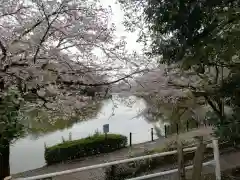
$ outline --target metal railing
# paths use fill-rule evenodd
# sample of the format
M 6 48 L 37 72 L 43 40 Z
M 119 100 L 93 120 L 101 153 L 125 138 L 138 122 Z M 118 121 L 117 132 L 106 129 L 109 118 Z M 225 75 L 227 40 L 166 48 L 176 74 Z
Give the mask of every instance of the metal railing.
M 138 177 L 127 179 L 128 180 L 140 180 L 152 178 L 161 176 L 166 175 L 167 175 L 178 172 L 178 169 L 173 169 L 171 170 L 165 171 L 157 173 L 151 174 L 146 175 Z M 206 162 L 201 165 L 206 166 L 214 164 L 214 160 L 212 160 L 207 162 Z M 191 165 L 184 168 L 187 170 L 189 170 L 193 168 L 193 165 Z
M 159 157 L 176 154 L 178 153 L 176 149 L 172 151 L 164 152 L 163 153 L 159 153 L 132 158 L 115 161 L 99 164 L 83 167 L 78 168 L 74 169 L 57 172 L 34 176 L 32 177 L 20 178 L 14 179 L 17 180 L 41 180 L 43 179 L 56 177 L 58 176 L 70 174 L 83 171 L 89 170 L 106 167 L 119 164 L 126 163 L 134 161 L 147 159 L 152 158 Z M 211 144 L 206 145 L 212 147 L 213 147 L 214 158 L 215 159 L 210 161 L 203 163 L 203 167 L 211 164 L 215 165 L 215 168 L 216 180 L 221 180 L 220 173 L 219 151 L 218 146 L 218 141 L 217 139 L 213 139 Z M 171 170 L 165 171 L 153 174 L 150 174 L 142 176 L 129 179 L 130 180 L 139 180 L 151 178 L 165 175 L 175 173 L 179 170 L 177 169 L 173 169 Z M 184 152 L 193 151 L 197 149 L 197 147 L 189 147 L 191 148 L 187 148 L 183 149 Z M 192 166 L 187 166 L 186 169 L 192 169 Z

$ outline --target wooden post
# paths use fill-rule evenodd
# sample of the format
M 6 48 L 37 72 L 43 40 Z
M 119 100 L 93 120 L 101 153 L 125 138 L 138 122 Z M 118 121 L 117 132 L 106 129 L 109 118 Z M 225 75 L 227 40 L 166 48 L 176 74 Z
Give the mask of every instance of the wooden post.
M 187 131 L 189 131 L 189 121 L 187 119 Z
M 66 142 L 65 141 L 64 137 L 62 135 L 62 143 Z
M 69 141 L 73 140 L 72 139 L 72 134 L 73 133 L 69 132 Z
M 186 179 L 184 163 L 183 147 L 182 143 L 179 139 L 177 143 L 178 143 L 178 180 L 184 180 Z
M 198 140 L 198 144 L 193 163 L 192 179 L 197 180 L 201 180 L 202 166 L 204 155 L 204 153 L 206 146 L 203 142 L 203 138 L 204 137 L 200 136 L 195 138 Z
M 116 165 L 111 165 L 113 166 L 109 166 L 111 167 L 110 174 L 110 178 L 114 180 L 116 175 Z
M 107 133 L 105 131 L 104 135 L 105 133 L 105 140 L 107 140 Z
M 213 143 L 214 158 L 215 164 L 215 170 L 216 180 L 221 180 L 221 173 L 220 164 L 219 151 L 218 140 L 215 138 L 212 143 Z
M 167 138 L 167 127 L 168 126 L 164 125 L 165 133 L 165 138 Z
M 199 124 L 197 120 L 196 123 L 196 128 L 198 128 Z
M 179 127 L 177 122 L 176 124 L 176 129 L 178 135 L 179 133 Z
M 154 134 L 153 129 L 152 127 L 151 130 L 151 141 L 154 141 L 153 134 Z
M 131 148 L 132 145 L 132 133 L 130 132 L 129 137 L 129 142 L 130 140 L 129 144 Z

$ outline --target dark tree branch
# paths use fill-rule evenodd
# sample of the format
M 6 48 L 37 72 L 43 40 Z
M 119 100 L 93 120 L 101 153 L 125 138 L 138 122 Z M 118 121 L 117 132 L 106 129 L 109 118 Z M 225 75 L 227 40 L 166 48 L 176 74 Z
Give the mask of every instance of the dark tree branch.
M 215 66 L 216 73 L 215 80 L 215 84 L 219 83 L 218 82 L 219 76 L 219 71 L 218 66 Z
M 179 118 L 181 118 L 185 112 L 186 112 L 188 108 L 184 108 L 182 112 L 179 114 Z
M 12 63 L 5 66 L 4 67 L 1 71 L 2 72 L 7 72 L 8 69 L 14 67 L 27 67 L 30 65 L 27 63 L 22 63 L 12 62 Z
M 217 108 L 209 97 L 210 96 L 206 96 L 206 94 L 204 97 L 208 103 L 217 115 L 221 120 L 221 122 L 224 118 L 222 115 L 221 111 Z
M 63 80 L 59 77 L 57 81 L 56 80 L 57 84 L 64 84 L 69 86 L 74 85 L 93 86 L 91 87 L 106 86 L 117 83 L 131 77 L 136 74 L 146 71 L 147 70 L 139 70 L 141 71 L 137 71 L 125 76 L 114 81 L 99 83 L 89 83 L 89 84 L 78 81 L 65 81 Z
M 37 57 L 37 56 L 43 43 L 45 40 L 46 36 L 47 36 L 49 31 L 51 27 L 54 22 L 58 17 L 64 1 L 63 0 L 62 4 L 61 4 L 56 12 L 56 17 L 50 22 L 49 23 L 49 18 L 50 16 L 46 14 L 45 10 L 43 5 L 41 5 L 43 11 L 45 16 L 45 18 L 48 24 L 47 28 L 42 38 L 41 39 L 36 51 L 34 57 L 33 56 L 33 61 L 35 64 Z
M 1 18 L 8 16 L 12 16 L 18 13 L 22 10 L 24 9 L 28 9 L 30 7 L 21 7 L 16 10 L 12 12 L 7 13 L 0 15 L 0 19 Z
M 7 50 L 3 44 L 1 40 L 0 41 L 0 48 L 2 52 L 3 57 L 1 58 L 1 62 L 4 62 L 6 60 L 7 54 Z
M 37 27 L 43 22 L 44 22 L 44 19 L 40 20 L 36 20 L 38 21 L 30 28 L 26 30 L 20 35 L 19 39 L 20 39 L 24 36 L 31 32 L 32 31 Z
M 42 23 L 45 21 L 45 17 L 44 19 L 38 19 L 36 23 L 31 27 L 23 32 L 19 37 L 20 40 L 23 36 L 24 36 L 31 32 L 32 31 Z M 69 11 L 80 11 L 85 9 L 83 8 L 70 8 L 72 9 L 60 10 L 62 11 L 57 10 L 48 15 L 47 14 L 47 18 L 51 18 L 49 17 L 59 14 L 67 13 Z M 64 0 L 61 5 L 59 6 L 62 6 L 64 2 Z

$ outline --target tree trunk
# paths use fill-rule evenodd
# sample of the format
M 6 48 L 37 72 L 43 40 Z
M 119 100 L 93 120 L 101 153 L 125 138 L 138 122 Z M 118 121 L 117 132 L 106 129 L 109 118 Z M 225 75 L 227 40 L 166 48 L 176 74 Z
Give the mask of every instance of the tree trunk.
M 7 141 L 3 142 L 1 142 L 0 153 L 0 180 L 2 180 L 6 177 L 10 175 L 10 165 L 9 161 L 10 153 L 10 143 Z

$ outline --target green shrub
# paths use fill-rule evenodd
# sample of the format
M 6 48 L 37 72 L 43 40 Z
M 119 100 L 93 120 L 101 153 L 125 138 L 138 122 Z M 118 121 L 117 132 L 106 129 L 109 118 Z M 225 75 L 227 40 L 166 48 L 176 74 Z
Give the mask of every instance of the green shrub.
M 122 135 L 114 134 L 108 134 L 107 138 L 106 139 L 104 134 L 95 134 L 95 135 L 85 138 L 77 140 L 69 141 L 64 142 L 45 149 L 45 158 L 46 162 L 48 165 L 60 162 L 62 162 L 79 158 L 98 154 L 103 153 L 111 152 L 121 148 L 124 148 L 127 144 L 127 137 Z

